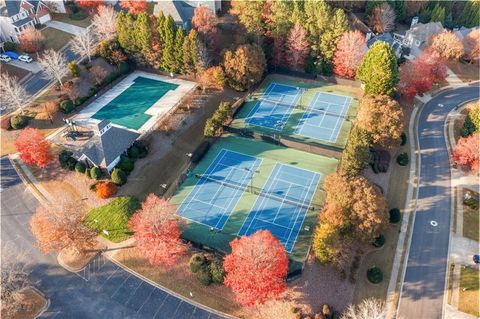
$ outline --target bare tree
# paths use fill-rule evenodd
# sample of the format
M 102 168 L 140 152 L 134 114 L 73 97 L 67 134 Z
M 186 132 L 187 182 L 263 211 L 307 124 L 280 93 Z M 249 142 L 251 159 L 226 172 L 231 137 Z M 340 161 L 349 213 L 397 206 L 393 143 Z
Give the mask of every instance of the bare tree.
M 52 124 L 53 122 L 53 118 L 54 114 L 58 111 L 59 107 L 57 103 L 53 101 L 49 101 L 42 103 L 41 106 L 45 115 L 45 117 L 49 119 Z
M 107 73 L 108 73 L 106 69 L 98 65 L 94 65 L 90 70 L 90 72 L 94 81 L 98 86 L 105 77 L 106 77 Z
M 87 28 L 86 30 L 79 33 L 72 39 L 71 43 L 71 47 L 73 51 L 81 56 L 87 55 L 88 61 L 91 62 L 91 56 L 93 52 L 95 45 L 95 36 L 91 28 Z
M 67 81 L 62 88 L 61 92 L 66 95 L 67 95 L 70 100 L 75 101 L 75 99 L 79 97 L 79 95 L 80 95 L 76 84 L 72 81 Z
M 197 39 L 197 56 L 199 64 L 199 66 L 202 71 L 207 69 L 211 64 L 212 63 L 212 59 L 210 54 L 207 49 L 205 44 L 201 41 Z
M 23 109 L 30 100 L 30 95 L 26 91 L 24 87 L 18 82 L 16 77 L 10 76 L 6 73 L 2 73 L 0 76 L 0 104 L 1 108 L 8 109 L 6 108 L 17 110 L 15 109 L 20 109 L 23 113 Z
M 118 15 L 116 11 L 114 10 L 112 6 L 106 6 L 102 5 L 98 7 L 98 12 L 92 19 L 92 24 L 94 29 L 100 40 L 107 40 L 112 38 L 116 35 L 117 29 L 117 19 Z
M 45 78 L 51 80 L 55 80 L 59 82 L 62 87 L 63 85 L 62 79 L 67 73 L 67 63 L 65 58 L 63 54 L 59 52 L 54 51 L 53 49 L 48 49 L 42 57 L 38 59 L 38 63 L 42 69 Z
M 21 291 L 25 288 L 32 285 L 29 279 L 30 272 L 29 257 L 23 249 L 19 249 L 11 243 L 7 241 L 6 245 L 2 243 L 1 286 L 1 314 L 7 317 L 11 316 L 13 317 L 17 309 L 24 307 L 21 296 Z
M 374 8 L 370 22 L 371 25 L 374 30 L 379 33 L 383 33 L 392 31 L 395 27 L 395 19 L 396 17 L 394 9 L 390 5 L 386 3 L 382 3 Z
M 386 309 L 384 303 L 379 300 L 373 298 L 369 298 L 363 300 L 360 304 L 354 305 L 350 305 L 342 315 L 341 319 L 382 319 L 386 318 Z

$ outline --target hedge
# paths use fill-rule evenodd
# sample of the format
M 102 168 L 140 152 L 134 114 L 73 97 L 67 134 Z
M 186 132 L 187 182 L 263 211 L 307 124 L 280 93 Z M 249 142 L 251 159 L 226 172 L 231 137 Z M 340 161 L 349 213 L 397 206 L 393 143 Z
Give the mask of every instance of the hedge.
M 10 124 L 13 129 L 21 129 L 25 128 L 28 124 L 30 120 L 30 118 L 26 116 L 22 115 L 15 115 L 10 118 Z
M 60 102 L 60 109 L 66 114 L 70 113 L 71 112 L 75 109 L 75 106 L 73 102 L 69 99 L 68 99 Z
M 375 284 L 380 283 L 383 279 L 383 274 L 381 270 L 376 266 L 372 266 L 374 267 L 370 267 L 367 271 L 367 278 L 370 282 Z
M 120 160 L 118 164 L 117 163 L 116 168 L 120 169 L 126 173 L 128 174 L 133 171 L 134 167 L 134 161 L 130 158 L 128 156 L 124 156 L 122 155 Z

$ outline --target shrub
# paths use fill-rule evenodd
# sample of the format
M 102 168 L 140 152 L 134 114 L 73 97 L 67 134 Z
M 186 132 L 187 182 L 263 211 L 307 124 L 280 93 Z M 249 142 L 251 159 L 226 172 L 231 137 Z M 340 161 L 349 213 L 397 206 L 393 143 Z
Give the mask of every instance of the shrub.
M 463 124 L 460 134 L 462 137 L 466 137 L 480 131 L 480 107 L 477 107 L 471 110 L 470 110 Z
M 75 169 L 77 162 L 78 161 L 74 158 L 73 157 L 69 157 L 67 160 L 67 161 L 66 165 L 68 170 L 73 171 Z
M 18 44 L 14 42 L 5 42 L 3 47 L 4 51 L 17 51 L 18 47 Z
M 59 153 L 58 158 L 60 165 L 63 169 L 67 169 L 68 167 L 67 162 L 68 164 L 68 159 L 74 154 L 70 151 L 66 150 L 63 150 Z
M 117 185 L 113 183 L 109 182 L 101 182 L 96 185 L 96 191 L 97 197 L 104 199 L 108 198 L 113 195 L 117 193 L 118 189 Z
M 398 208 L 394 208 L 389 211 L 389 219 L 390 223 L 394 223 L 394 224 L 399 222 L 401 217 L 401 214 L 399 209 Z
M 207 268 L 208 264 L 208 261 L 206 257 L 203 253 L 196 253 L 190 258 L 189 263 L 189 267 L 192 272 L 193 273 L 197 273 L 200 269 L 205 268 Z
M 210 272 L 208 268 L 204 267 L 206 268 L 201 268 L 195 273 L 196 277 L 200 283 L 206 286 L 210 285 L 212 282 L 212 277 Z
M 88 12 L 85 11 L 81 9 L 77 9 L 78 11 L 69 15 L 69 18 L 73 20 L 82 20 L 86 19 L 89 15 Z M 73 10 L 72 11 L 73 13 Z
M 223 284 L 223 282 L 225 274 L 222 263 L 219 259 L 215 259 L 210 263 L 209 268 L 211 274 L 212 282 L 218 284 Z
M 91 178 L 96 179 L 94 180 L 98 180 L 102 177 L 102 173 L 100 169 L 101 168 L 96 167 L 93 167 L 90 171 Z
M 406 152 L 402 152 L 404 153 L 399 154 L 396 160 L 397 162 L 400 166 L 404 166 L 408 165 L 409 161 L 409 157 L 407 153 Z
M 75 109 L 75 106 L 73 102 L 69 99 L 61 101 L 60 105 L 60 109 L 61 109 L 63 113 L 67 114 L 71 112 Z
M 478 210 L 479 206 L 479 204 L 478 199 L 477 199 L 469 193 L 466 193 L 463 200 L 463 204 L 475 210 Z
M 68 64 L 68 68 L 72 76 L 76 78 L 80 76 L 80 70 L 78 65 L 77 62 L 73 61 Z
M 84 163 L 79 161 L 79 162 L 76 163 L 75 167 L 75 171 L 79 173 L 85 173 L 86 169 L 86 167 Z
M 373 246 L 374 246 L 378 248 L 382 247 L 385 243 L 385 238 L 383 234 L 380 234 L 380 235 L 376 237 L 373 243 L 372 242 Z
M 98 93 L 99 89 L 97 86 L 93 86 L 89 88 L 88 95 L 89 97 L 93 96 Z
M 143 142 L 136 140 L 133 145 L 128 151 L 128 156 L 131 158 L 142 158 L 146 157 L 148 153 L 148 149 L 146 145 L 145 146 Z
M 97 186 L 100 182 L 96 182 L 94 183 L 89 186 L 89 190 L 95 192 L 96 192 Z M 88 171 L 87 169 L 86 171 Z
M 10 124 L 13 129 L 21 129 L 25 128 L 28 124 L 30 119 L 29 117 L 22 115 L 15 115 L 10 118 Z
M 115 168 L 112 173 L 111 176 L 111 181 L 117 185 L 123 185 L 126 183 L 127 179 L 127 175 L 123 170 L 119 168 Z
M 132 158 L 138 158 L 140 154 L 140 151 L 138 147 L 134 145 L 128 150 L 128 153 L 127 151 L 129 157 Z
M 7 130 L 11 129 L 11 117 L 9 116 L 4 116 L 0 121 L 0 127 L 5 130 Z
M 325 317 L 330 318 L 332 314 L 332 312 L 328 304 L 324 304 L 322 307 L 322 312 Z
M 78 106 L 82 104 L 87 100 L 89 99 L 89 96 L 82 96 L 84 97 L 80 97 L 74 100 L 76 101 L 74 102 L 75 106 Z
M 401 135 L 401 141 L 400 145 L 403 146 L 406 144 L 407 140 L 407 136 L 405 132 L 404 131 Z
M 116 166 L 116 168 L 123 170 L 125 173 L 129 174 L 134 168 L 134 161 L 130 158 L 127 156 L 121 156 L 121 158 L 119 162 Z
M 126 74 L 128 73 L 130 69 L 130 65 L 128 64 L 129 63 L 124 61 L 120 63 L 118 67 L 118 70 L 120 74 Z
M 379 267 L 373 266 L 374 267 L 370 267 L 367 271 L 367 278 L 370 282 L 375 284 L 380 283 L 383 279 L 383 274 Z
M 89 178 L 90 180 L 92 178 L 90 174 L 90 169 L 86 168 L 84 173 L 85 177 Z

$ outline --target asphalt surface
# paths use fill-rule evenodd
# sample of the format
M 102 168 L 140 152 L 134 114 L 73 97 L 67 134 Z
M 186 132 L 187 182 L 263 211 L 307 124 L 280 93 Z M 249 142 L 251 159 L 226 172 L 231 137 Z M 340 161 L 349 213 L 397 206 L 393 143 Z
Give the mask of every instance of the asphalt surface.
M 144 281 L 120 267 L 100 254 L 80 272 L 75 274 L 67 271 L 58 264 L 55 255 L 44 255 L 38 251 L 34 244 L 35 240 L 30 232 L 29 221 L 38 204 L 37 200 L 26 188 L 14 170 L 8 158 L 0 158 L 1 170 L 1 217 L 0 222 L 2 243 L 7 243 L 22 251 L 27 251 L 32 271 L 31 278 L 37 288 L 41 291 L 50 299 L 51 303 L 47 311 L 39 318 L 76 318 L 80 319 L 96 318 L 177 318 L 181 319 L 194 318 L 209 318 L 214 319 L 222 317 L 204 310 L 178 298 Z
M 479 97 L 479 87 L 462 87 L 442 93 L 435 97 L 425 104 L 419 116 L 417 131 L 419 140 L 421 163 L 417 208 L 406 271 L 401 293 L 398 314 L 399 319 L 415 318 L 430 319 L 442 318 L 445 285 L 446 281 L 451 217 L 451 209 L 450 166 L 449 157 L 444 134 L 444 124 L 448 113 L 461 103 Z

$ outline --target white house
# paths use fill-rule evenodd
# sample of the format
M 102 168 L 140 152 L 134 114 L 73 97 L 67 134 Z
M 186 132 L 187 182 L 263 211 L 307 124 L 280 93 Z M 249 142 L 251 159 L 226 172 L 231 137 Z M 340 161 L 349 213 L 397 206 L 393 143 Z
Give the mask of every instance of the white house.
M 31 0 L 0 0 L 0 42 L 18 42 L 18 35 L 29 26 L 33 27 L 37 24 L 42 24 L 51 20 L 51 12 L 65 13 L 65 7 L 63 1 Z
M 403 45 L 410 48 L 410 54 L 414 56 L 418 56 L 422 53 L 424 48 L 428 45 L 428 43 L 433 36 L 444 31 L 443 25 L 439 22 L 430 22 L 425 24 L 421 23 L 414 24 L 409 30 L 407 30 L 404 36 L 402 36 L 395 34 L 396 37 L 401 37 Z

